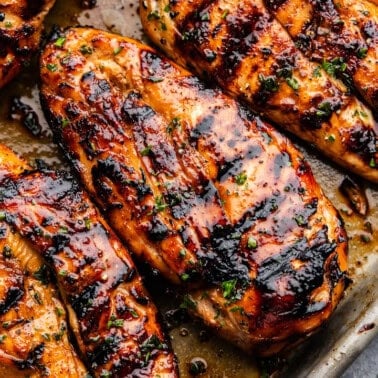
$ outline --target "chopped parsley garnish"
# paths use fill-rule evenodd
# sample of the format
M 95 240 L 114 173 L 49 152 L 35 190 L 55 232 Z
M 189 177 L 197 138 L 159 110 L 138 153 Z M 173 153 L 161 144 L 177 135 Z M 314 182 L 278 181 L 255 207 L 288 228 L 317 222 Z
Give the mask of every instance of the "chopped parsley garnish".
M 48 63 L 46 66 L 47 69 L 52 72 L 56 72 L 58 68 L 57 64 Z
M 239 173 L 239 174 L 235 176 L 235 181 L 237 185 L 241 185 L 240 186 L 245 184 L 247 180 L 247 176 L 246 172 L 243 172 Z
M 266 76 L 266 78 L 263 74 L 259 74 L 258 77 L 258 79 L 261 84 L 261 89 L 265 91 L 271 92 L 275 92 L 279 89 L 279 85 L 275 76 Z
M 183 309 L 194 309 L 196 308 L 196 304 L 191 298 L 189 295 L 185 295 L 183 298 L 182 302 L 179 307 Z
M 169 124 L 166 129 L 167 133 L 171 134 L 174 130 L 181 127 L 180 117 L 174 117 Z
M 322 65 L 322 67 L 330 76 L 335 77 L 337 73 L 344 72 L 346 71 L 347 67 L 347 65 L 342 57 L 338 57 L 330 61 L 323 60 Z
M 111 315 L 111 316 L 108 322 L 107 323 L 107 328 L 110 329 L 111 327 L 120 328 L 123 326 L 124 322 L 124 320 L 122 319 L 118 319 L 114 316 L 116 315 Z
M 89 55 L 93 53 L 93 49 L 90 46 L 86 45 L 82 45 L 80 48 L 80 52 L 84 55 Z
M 65 43 L 66 39 L 65 37 L 60 37 L 56 40 L 55 45 L 55 46 L 59 47 L 63 47 L 64 43 Z
M 234 280 L 225 281 L 221 284 L 223 292 L 223 297 L 226 299 L 231 299 L 235 294 L 237 280 L 236 279 L 232 279 Z
M 69 125 L 69 120 L 67 118 L 63 118 L 65 119 L 62 119 L 61 123 L 61 127 L 64 128 L 68 125 Z
M 362 47 L 357 50 L 357 57 L 360 59 L 362 59 L 366 57 L 368 50 L 368 48 L 366 47 Z
M 141 156 L 146 156 L 150 155 L 150 154 L 152 151 L 152 147 L 149 145 L 147 146 L 142 150 L 140 152 Z
M 42 264 L 38 270 L 33 273 L 33 277 L 37 279 L 39 281 L 44 284 L 48 284 L 49 282 L 48 271 L 48 267 L 44 264 Z
M 157 10 L 150 12 L 147 16 L 148 21 L 155 20 L 161 19 L 160 18 L 160 16 Z
M 286 81 L 287 83 L 292 89 L 297 90 L 299 89 L 299 83 L 296 78 L 292 77 L 288 77 L 287 79 L 286 77 Z
M 330 102 L 326 101 L 318 105 L 317 112 L 316 110 L 316 115 L 319 117 L 326 117 L 330 116 L 332 112 L 332 108 Z
M 330 134 L 326 136 L 325 139 L 326 141 L 331 142 L 333 143 L 336 139 L 336 138 L 334 134 Z
M 319 66 L 315 68 L 313 72 L 313 77 L 317 77 L 315 78 L 321 77 L 321 66 Z
M 165 210 L 169 205 L 165 203 L 162 195 L 155 198 L 155 204 L 154 208 L 156 212 L 160 212 Z
M 247 247 L 250 249 L 256 249 L 258 245 L 257 240 L 253 237 L 249 237 L 247 243 Z
M 118 47 L 114 49 L 113 54 L 113 55 L 117 55 L 122 51 L 124 47 L 122 46 L 118 46 Z
M 189 280 L 190 276 L 189 274 L 185 273 L 184 272 L 181 276 L 181 280 L 184 281 L 185 281 Z

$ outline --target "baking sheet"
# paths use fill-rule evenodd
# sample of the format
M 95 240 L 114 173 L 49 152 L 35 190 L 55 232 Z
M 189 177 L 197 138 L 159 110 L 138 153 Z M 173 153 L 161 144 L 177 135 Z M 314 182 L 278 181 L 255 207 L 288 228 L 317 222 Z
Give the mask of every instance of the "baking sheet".
M 333 166 L 309 147 L 297 142 L 298 147 L 303 151 L 310 163 L 317 179 L 326 194 L 340 212 L 345 222 L 350 242 L 350 251 L 349 255 L 351 284 L 330 322 L 318 333 L 314 335 L 303 345 L 290 352 L 276 375 L 312 377 L 334 377 L 339 376 L 376 334 L 378 329 L 378 307 L 376 273 L 378 269 L 378 187 L 357 178 L 367 196 L 370 209 L 366 218 L 353 213 L 347 200 L 341 194 L 338 188 L 345 176 L 345 172 Z M 4 143 L 32 161 L 37 158 L 42 159 L 54 167 L 67 167 L 59 151 L 52 142 L 51 135 L 39 105 L 36 73 L 39 67 L 36 60 L 32 67 L 0 92 L 0 142 Z M 189 377 L 188 364 L 193 357 L 203 357 L 208 364 L 208 371 L 202 377 L 256 377 L 263 373 L 260 362 L 246 355 L 227 343 L 219 339 L 198 322 L 187 321 L 180 324 L 170 330 L 173 347 L 178 357 L 181 377 Z M 62 26 L 75 25 L 89 25 L 147 41 L 143 35 L 137 12 L 138 1 L 126 0 L 97 0 L 97 6 L 92 9 L 81 9 L 78 0 L 58 0 L 46 23 L 48 31 L 55 24 Z M 18 117 L 11 117 L 10 109 L 12 101 L 15 97 L 32 107 L 38 116 L 42 132 L 36 136 L 27 131 Z M 176 304 L 166 299 L 173 297 L 167 288 L 161 287 L 161 293 L 152 292 L 163 314 L 175 308 Z M 369 222 L 373 228 L 373 234 L 369 232 Z

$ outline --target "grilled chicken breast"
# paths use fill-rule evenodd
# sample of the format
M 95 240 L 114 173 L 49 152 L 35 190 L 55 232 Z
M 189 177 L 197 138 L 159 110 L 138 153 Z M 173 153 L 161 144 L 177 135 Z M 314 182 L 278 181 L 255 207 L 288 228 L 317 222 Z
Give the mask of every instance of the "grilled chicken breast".
M 328 73 L 341 79 L 349 87 L 354 86 L 373 109 L 378 113 L 378 8 L 368 1 L 362 0 L 357 1 L 352 0 L 316 2 L 308 0 L 304 1 L 294 0 L 264 0 L 265 4 L 269 10 L 285 28 L 306 57 L 321 64 L 322 68 Z
M 175 359 L 169 348 L 158 322 L 156 310 L 147 295 L 128 253 L 73 178 L 66 173 L 46 171 L 26 171 L 20 174 L 10 171 L 0 182 L 0 209 L 3 220 L 50 264 L 56 277 L 68 311 L 70 323 L 78 345 L 92 373 L 97 377 L 176 377 Z M 49 322 L 60 327 L 57 335 L 63 337 L 65 329 L 61 328 L 64 317 L 56 318 L 53 298 L 46 303 L 40 292 L 42 285 L 34 283 L 34 289 L 28 289 L 34 301 L 29 300 L 28 306 L 34 305 L 33 312 L 52 313 L 52 319 L 39 319 L 34 320 L 41 330 L 37 332 L 34 338 L 39 341 L 27 357 L 26 363 L 39 366 L 39 355 L 43 352 L 42 343 L 43 332 L 51 332 Z M 51 348 L 55 343 L 54 354 L 46 357 L 56 368 L 61 367 L 68 358 L 59 362 L 59 356 L 70 351 L 61 340 L 57 341 L 52 333 Z M 9 339 L 9 347 L 18 342 Z M 18 284 L 19 275 L 12 278 Z M 30 340 L 31 348 L 36 342 Z M 12 264 L 4 260 L 4 264 Z M 24 278 L 29 281 L 33 278 Z
M 349 96 L 343 84 L 320 69 L 318 64 L 310 61 L 297 49 L 292 39 L 281 25 L 266 8 L 262 0 L 233 2 L 220 0 L 210 2 L 198 0 L 190 1 L 147 1 L 141 1 L 141 17 L 145 31 L 151 40 L 182 65 L 188 65 L 199 74 L 214 81 L 234 96 L 243 99 L 269 119 L 304 140 L 313 144 L 321 151 L 335 161 L 350 170 L 374 182 L 378 182 L 378 162 L 377 143 L 378 127 L 371 111 L 354 96 Z
M 86 370 L 83 364 L 79 359 L 68 339 L 66 313 L 56 290 L 50 281 L 49 270 L 40 256 L 31 245 L 7 224 L 5 211 L 0 210 L 0 217 L 0 290 L 0 376 L 9 378 L 16 377 L 75 377 L 82 378 L 86 376 Z M 22 170 L 27 168 L 26 164 L 5 147 L 0 146 L 0 181 L 4 180 L 5 175 L 15 172 L 19 174 Z
M 44 19 L 47 14 L 54 4 L 56 0 L 2 0 L 0 3 L 0 89 L 18 74 L 22 67 L 28 65 L 32 56 L 36 51 L 39 45 Z
M 343 293 L 346 268 L 346 236 L 341 220 L 316 183 L 309 167 L 301 155 L 288 140 L 245 108 L 216 89 L 208 89 L 194 76 L 148 47 L 130 39 L 93 29 L 73 28 L 58 36 L 46 46 L 41 57 L 41 100 L 48 120 L 58 141 L 90 193 L 107 215 L 110 223 L 140 260 L 146 261 L 173 283 L 181 284 L 186 294 L 183 305 L 222 335 L 247 351 L 266 355 L 275 353 L 304 335 L 311 333 L 329 317 Z

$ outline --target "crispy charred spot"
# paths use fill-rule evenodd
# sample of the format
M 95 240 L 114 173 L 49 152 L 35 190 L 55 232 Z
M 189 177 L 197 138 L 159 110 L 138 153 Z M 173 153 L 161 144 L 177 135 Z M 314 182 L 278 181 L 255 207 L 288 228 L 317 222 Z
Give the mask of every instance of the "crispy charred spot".
M 203 136 L 211 133 L 214 123 L 215 119 L 213 115 L 207 115 L 197 123 L 197 124 L 191 131 L 190 135 L 190 139 L 194 142 L 195 142 Z
M 24 126 L 35 136 L 39 136 L 42 132 L 42 128 L 39 122 L 38 116 L 32 107 L 22 102 L 20 98 L 14 97 L 11 104 L 11 119 L 20 119 Z
M 21 361 L 14 361 L 15 365 L 21 370 L 24 370 L 32 368 L 38 366 L 40 369 L 42 366 L 39 361 L 42 357 L 44 350 L 45 346 L 44 343 L 40 343 L 40 344 L 34 347 L 28 354 L 26 359 Z
M 248 257 L 241 252 L 240 242 L 242 235 L 254 225 L 259 220 L 264 220 L 277 210 L 279 206 L 284 200 L 284 196 L 278 194 L 271 196 L 247 211 L 242 219 L 236 225 L 224 224 L 219 223 L 213 227 L 210 240 L 204 241 L 204 250 L 197 252 L 197 257 L 199 258 L 202 271 L 203 280 L 212 284 L 217 284 L 232 279 L 237 279 L 241 282 L 249 282 L 248 272 L 249 270 Z M 308 208 L 300 215 L 306 220 L 316 209 Z
M 375 155 L 378 151 L 377 145 L 378 143 L 378 139 L 376 134 L 373 129 L 359 125 L 350 132 L 349 137 L 346 143 L 349 149 L 350 150 L 357 153 L 368 163 L 374 168 L 378 168 L 377 159 Z M 374 164 L 371 164 L 372 159 L 374 160 Z
M 277 179 L 280 177 L 282 169 L 289 166 L 291 163 L 290 155 L 286 152 L 281 152 L 281 153 L 275 156 L 274 161 L 273 167 L 275 178 Z
M 112 190 L 110 186 L 106 185 L 103 180 L 105 176 L 108 178 L 118 186 L 122 190 L 127 187 L 135 189 L 139 200 L 140 200 L 147 195 L 153 194 L 151 189 L 147 184 L 143 172 L 141 174 L 141 179 L 139 180 L 129 178 L 135 173 L 133 169 L 117 161 L 113 157 L 109 157 L 104 160 L 98 160 L 97 165 L 92 168 L 93 179 L 95 187 L 99 190 L 101 197 L 104 201 L 110 197 Z
M 366 39 L 370 38 L 374 40 L 376 40 L 378 37 L 378 28 L 377 23 L 376 23 L 372 20 L 370 20 L 363 24 L 362 29 L 361 29 Z
M 34 17 L 43 10 L 44 4 L 45 6 L 45 1 L 43 0 L 35 0 L 31 2 L 27 1 L 26 6 L 22 8 L 21 13 L 23 19 L 25 20 L 29 20 Z
M 142 77 L 146 80 L 154 83 L 158 83 L 164 80 L 167 74 L 171 72 L 173 68 L 167 59 L 163 59 L 156 54 L 146 50 L 142 50 L 140 55 L 141 65 L 141 71 Z
M 168 228 L 157 216 L 153 216 L 151 221 L 149 223 L 146 231 L 150 240 L 155 241 L 161 241 L 168 237 L 169 233 L 169 229 Z
M 89 95 L 87 97 L 88 103 L 92 103 L 103 100 L 103 99 L 108 97 L 111 91 L 111 87 L 108 81 L 104 79 L 98 79 L 96 76 L 94 71 L 90 71 L 82 75 L 82 81 L 84 84 L 88 86 L 89 91 Z
M 11 284 L 15 286 L 13 286 L 9 287 L 6 293 L 6 296 L 4 300 L 0 300 L 0 314 L 2 315 L 9 311 L 11 308 L 15 307 L 19 300 L 23 297 L 24 293 L 23 286 L 23 280 L 22 276 L 17 276 L 11 281 L 16 281 Z
M 87 357 L 90 365 L 92 369 L 96 369 L 97 367 L 105 364 L 110 361 L 111 357 L 119 350 L 122 339 L 120 336 L 114 335 L 110 335 L 104 339 L 100 344 L 96 346 L 93 352 L 88 352 Z
M 126 121 L 133 124 L 141 124 L 147 120 L 155 116 L 156 113 L 150 106 L 146 105 L 138 106 L 138 100 L 140 99 L 140 95 L 136 92 L 131 92 L 126 99 L 122 108 Z
M 268 9 L 272 11 L 277 11 L 282 5 L 286 3 L 287 0 L 265 0 L 264 2 Z
M 227 39 L 223 40 L 222 59 L 222 63 L 216 71 L 216 75 L 220 77 L 223 82 L 227 82 L 233 78 L 237 73 L 237 69 L 241 63 L 250 52 L 254 44 L 258 41 L 260 36 L 267 28 L 272 19 L 268 13 L 262 13 L 259 11 L 257 6 L 250 5 L 247 9 L 238 9 L 237 13 L 228 15 L 227 19 L 225 20 L 227 29 Z
M 265 306 L 281 307 L 282 315 L 290 313 L 290 316 L 306 315 L 308 311 L 315 311 L 311 304 L 308 303 L 308 296 L 313 290 L 321 285 L 324 279 L 323 275 L 325 261 L 334 251 L 336 247 L 336 243 L 328 240 L 326 226 L 318 232 L 315 239 L 309 242 L 306 238 L 300 239 L 294 244 L 285 248 L 282 252 L 264 260 L 258 268 L 258 273 L 255 282 L 256 286 L 261 290 L 265 299 Z M 302 261 L 303 265 L 300 268 L 294 269 L 292 262 L 294 260 Z M 284 298 L 284 302 L 278 303 L 280 297 Z

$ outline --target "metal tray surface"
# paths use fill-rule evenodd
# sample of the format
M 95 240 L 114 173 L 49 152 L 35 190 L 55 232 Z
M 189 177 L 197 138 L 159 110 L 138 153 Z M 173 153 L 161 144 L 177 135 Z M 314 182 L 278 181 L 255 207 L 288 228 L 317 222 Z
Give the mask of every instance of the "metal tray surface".
M 327 161 L 310 147 L 293 139 L 309 161 L 317 179 L 326 194 L 340 212 L 345 222 L 350 241 L 349 254 L 350 277 L 352 281 L 346 292 L 344 297 L 328 324 L 304 343 L 290 352 L 284 359 L 285 363 L 275 375 L 290 377 L 338 377 L 378 332 L 378 285 L 377 281 L 378 261 L 378 187 L 359 179 L 357 181 L 365 192 L 369 203 L 369 211 L 366 217 L 359 216 L 353 212 L 346 198 L 340 194 L 339 186 L 347 174 Z M 14 81 L 0 91 L 0 142 L 5 143 L 32 162 L 37 158 L 42 159 L 53 167 L 68 168 L 59 151 L 52 141 L 51 134 L 39 106 L 38 83 L 38 66 L 36 60 L 30 69 L 24 72 Z M 202 357 L 208 362 L 208 370 L 202 377 L 246 377 L 250 378 L 265 375 L 258 360 L 244 354 L 226 342 L 219 339 L 198 322 L 187 322 L 170 330 L 173 347 L 178 357 L 181 377 L 189 377 L 188 364 L 193 357 Z M 58 0 L 46 22 L 47 32 L 54 25 L 64 26 L 75 25 L 92 26 L 149 42 L 144 38 L 138 15 L 138 0 L 99 0 L 93 9 L 81 9 L 77 0 Z M 34 136 L 23 126 L 21 121 L 10 116 L 10 103 L 14 97 L 31 106 L 38 115 L 42 131 L 38 136 Z M 175 307 L 165 293 L 154 293 L 156 302 L 163 313 Z M 368 223 L 372 224 L 373 232 L 369 232 Z

